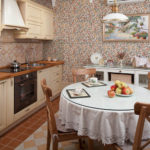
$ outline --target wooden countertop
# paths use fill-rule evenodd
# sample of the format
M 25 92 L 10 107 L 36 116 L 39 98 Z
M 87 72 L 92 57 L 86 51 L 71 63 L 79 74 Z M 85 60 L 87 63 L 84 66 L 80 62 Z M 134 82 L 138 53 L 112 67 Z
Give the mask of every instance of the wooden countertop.
M 28 73 L 40 70 L 54 66 L 60 65 L 65 63 L 64 62 L 64 61 L 39 61 L 36 63 L 42 63 L 46 65 L 44 66 L 43 66 L 30 67 L 30 69 L 28 70 L 23 71 L 15 73 L 8 73 L 0 72 L 0 80 L 2 80 L 17 76 Z M 26 65 L 22 65 L 22 67 L 26 67 Z

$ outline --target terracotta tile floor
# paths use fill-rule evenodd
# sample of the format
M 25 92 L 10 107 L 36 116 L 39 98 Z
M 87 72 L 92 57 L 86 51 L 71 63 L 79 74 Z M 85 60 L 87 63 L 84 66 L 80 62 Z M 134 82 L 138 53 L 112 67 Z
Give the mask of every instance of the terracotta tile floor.
M 0 138 L 0 150 L 13 150 L 28 137 L 36 130 L 45 122 L 47 118 L 46 113 L 46 109 L 45 107 L 39 110 L 39 111 L 35 113 L 31 116 L 15 127 L 9 131 L 1 137 Z M 58 110 L 59 98 L 58 98 L 54 100 L 55 105 L 54 111 L 56 112 Z

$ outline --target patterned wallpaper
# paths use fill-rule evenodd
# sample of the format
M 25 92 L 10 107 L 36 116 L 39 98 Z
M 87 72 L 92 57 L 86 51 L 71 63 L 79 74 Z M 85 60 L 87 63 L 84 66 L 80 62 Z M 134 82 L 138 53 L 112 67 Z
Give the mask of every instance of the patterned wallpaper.
M 50 56 L 55 57 L 59 59 L 63 59 L 65 61 L 64 70 L 64 75 L 63 73 L 64 80 L 72 81 L 72 76 L 70 71 L 72 67 L 85 65 L 90 63 L 90 57 L 94 52 L 98 52 L 102 54 L 105 61 L 111 59 L 118 64 L 118 60 L 116 56 L 117 52 L 126 51 L 126 55 L 124 61 L 125 64 L 131 64 L 131 58 L 135 55 L 139 54 L 145 56 L 150 56 L 150 43 L 134 42 L 103 42 L 102 40 L 103 30 L 103 26 L 101 21 L 102 17 L 108 13 L 111 13 L 111 9 L 110 6 L 107 6 L 102 3 L 102 0 L 93 0 L 93 3 L 89 3 L 89 0 L 57 0 L 55 10 L 54 8 L 55 14 L 55 40 L 53 41 L 44 43 L 44 57 Z M 150 2 L 144 2 L 146 3 L 130 4 L 119 5 L 119 11 L 125 14 L 131 14 L 150 13 Z

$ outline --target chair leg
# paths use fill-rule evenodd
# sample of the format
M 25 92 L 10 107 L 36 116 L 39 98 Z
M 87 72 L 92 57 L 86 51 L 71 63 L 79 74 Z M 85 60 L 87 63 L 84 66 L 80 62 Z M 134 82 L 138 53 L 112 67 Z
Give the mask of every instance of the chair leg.
M 49 130 L 47 130 L 47 150 L 50 150 L 51 136 Z
M 93 140 L 89 138 L 88 139 L 88 150 L 93 150 Z
M 52 146 L 52 150 L 58 150 L 58 141 L 56 140 L 54 140 Z
M 104 144 L 104 150 L 109 150 L 109 148 L 110 146 L 106 144 L 105 146 Z
M 79 141 L 79 148 L 82 150 L 83 148 L 82 138 L 80 138 Z

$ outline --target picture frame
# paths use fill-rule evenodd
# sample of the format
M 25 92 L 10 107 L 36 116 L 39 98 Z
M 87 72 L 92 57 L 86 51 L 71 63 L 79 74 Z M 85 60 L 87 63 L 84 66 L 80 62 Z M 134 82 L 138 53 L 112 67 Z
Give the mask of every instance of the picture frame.
M 104 23 L 103 26 L 103 41 L 119 41 L 140 42 L 149 42 L 150 40 L 150 14 L 135 14 L 133 15 L 126 15 L 129 17 L 129 21 L 126 23 Z

